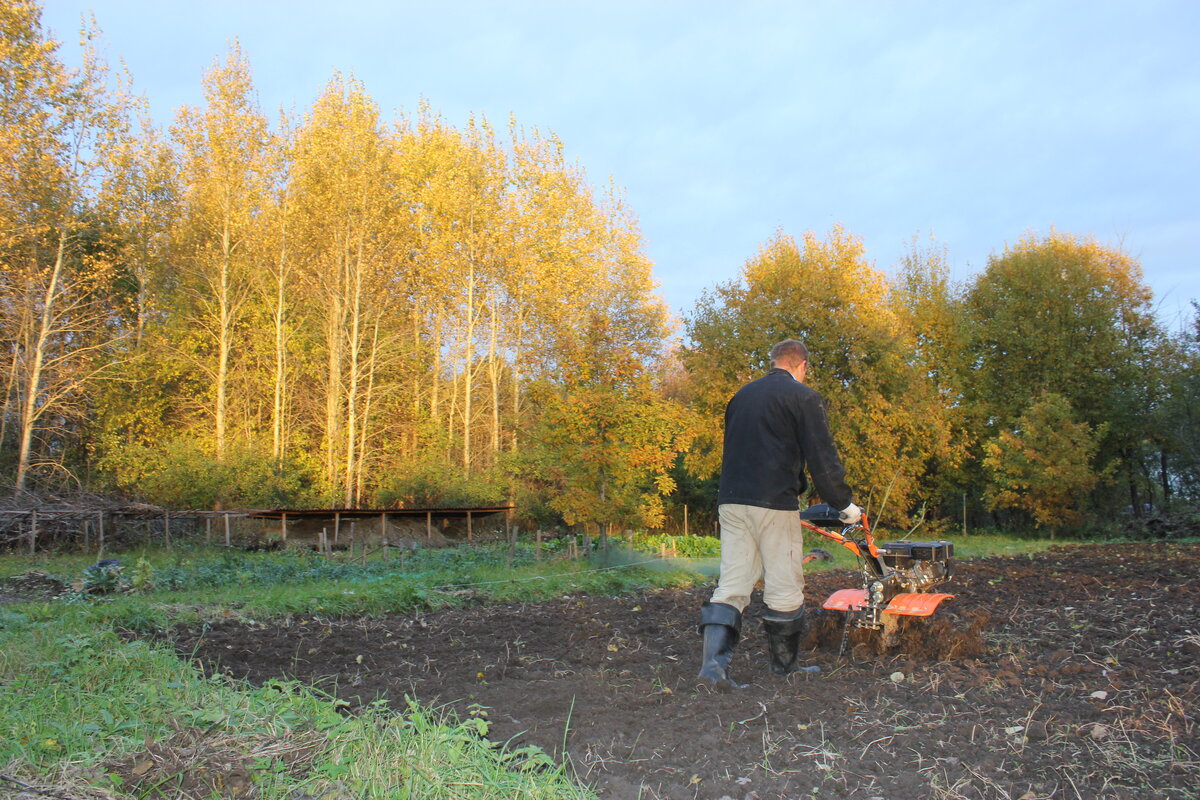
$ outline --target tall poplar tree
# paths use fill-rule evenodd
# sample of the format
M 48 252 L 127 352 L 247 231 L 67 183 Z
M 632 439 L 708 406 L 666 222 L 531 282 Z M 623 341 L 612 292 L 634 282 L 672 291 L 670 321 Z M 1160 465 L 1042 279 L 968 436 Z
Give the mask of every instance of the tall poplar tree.
M 241 343 L 242 325 L 261 248 L 264 208 L 269 196 L 270 142 L 267 120 L 257 106 L 249 64 L 236 42 L 222 62 L 216 63 L 204 78 L 205 108 L 181 110 L 173 132 L 181 150 L 183 185 L 181 245 L 185 292 L 199 341 L 191 346 L 194 363 L 211 378 L 213 395 L 211 403 L 214 452 L 219 461 L 225 458 L 229 440 L 231 371 Z
M 402 199 L 396 195 L 394 144 L 381 125 L 378 110 L 360 84 L 335 77 L 298 131 L 293 171 L 297 234 L 305 240 L 297 256 L 303 260 L 304 280 L 313 303 L 308 319 L 321 331 L 320 350 L 325 357 L 323 441 L 325 481 L 330 491 L 349 507 L 358 501 L 372 415 L 382 391 L 377 371 L 400 340 L 408 315 L 396 304 L 405 291 L 408 235 Z

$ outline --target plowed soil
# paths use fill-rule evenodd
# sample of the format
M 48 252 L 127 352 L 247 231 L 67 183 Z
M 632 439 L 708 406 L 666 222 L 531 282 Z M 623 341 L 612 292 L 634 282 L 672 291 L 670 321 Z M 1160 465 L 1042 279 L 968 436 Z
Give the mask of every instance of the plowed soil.
M 743 691 L 719 693 L 694 685 L 700 652 L 695 620 L 708 589 L 662 591 L 614 599 L 574 595 L 535 605 L 471 607 L 379 619 L 296 618 L 274 625 L 227 621 L 175 632 L 176 647 L 214 669 L 257 682 L 280 676 L 316 683 L 356 706 L 382 698 L 403 712 L 407 696 L 460 713 L 486 708 L 493 740 L 535 745 L 563 759 L 604 798 L 658 798 L 854 798 L 858 800 L 1172 798 L 1200 798 L 1200 601 L 1200 545 L 1157 542 L 1060 548 L 1039 555 L 962 562 L 947 590 L 956 594 L 933 619 L 909 621 L 896 652 L 875 652 L 869 641 L 852 640 L 847 655 L 839 658 L 840 631 L 835 618 L 815 627 L 806 644 L 808 661 L 823 668 L 819 676 L 776 677 L 769 672 L 758 617 L 762 606 L 752 606 L 730 673 L 753 684 Z M 807 602 L 814 609 L 833 590 L 858 584 L 847 572 L 810 575 Z

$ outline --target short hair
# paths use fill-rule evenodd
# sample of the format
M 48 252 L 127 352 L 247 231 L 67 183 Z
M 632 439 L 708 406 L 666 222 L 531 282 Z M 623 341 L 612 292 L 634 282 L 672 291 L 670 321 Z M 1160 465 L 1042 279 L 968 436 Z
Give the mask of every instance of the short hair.
M 795 367 L 808 360 L 808 352 L 806 347 L 801 341 L 794 339 L 788 339 L 775 344 L 771 349 L 769 355 L 772 367 L 778 366 L 788 368 Z

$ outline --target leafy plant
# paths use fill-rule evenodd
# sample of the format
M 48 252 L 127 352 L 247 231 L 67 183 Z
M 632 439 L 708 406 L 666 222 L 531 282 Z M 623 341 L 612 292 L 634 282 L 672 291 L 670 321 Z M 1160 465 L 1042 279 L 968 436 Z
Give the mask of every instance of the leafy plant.
M 147 559 L 144 556 L 139 558 L 135 564 L 133 574 L 131 580 L 131 590 L 137 593 L 142 594 L 153 592 L 156 588 L 153 575 L 153 568 Z
M 84 594 L 102 595 L 130 592 L 132 585 L 123 567 L 117 559 L 105 559 L 86 568 L 83 577 L 79 583 L 79 591 Z

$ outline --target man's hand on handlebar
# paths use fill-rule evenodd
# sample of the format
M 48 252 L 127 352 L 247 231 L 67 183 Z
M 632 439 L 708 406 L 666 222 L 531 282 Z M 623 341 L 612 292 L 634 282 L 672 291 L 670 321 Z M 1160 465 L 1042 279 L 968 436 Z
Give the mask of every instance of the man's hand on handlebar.
M 856 524 L 861 520 L 862 514 L 862 508 L 852 503 L 839 512 L 839 520 L 846 525 L 852 525 Z

